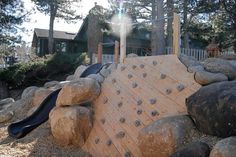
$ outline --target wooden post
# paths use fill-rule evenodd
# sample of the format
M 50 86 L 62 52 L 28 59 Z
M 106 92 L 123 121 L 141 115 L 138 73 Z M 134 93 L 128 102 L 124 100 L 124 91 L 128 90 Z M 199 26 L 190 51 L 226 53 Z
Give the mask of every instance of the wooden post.
M 115 41 L 115 47 L 114 60 L 115 64 L 118 64 L 119 62 L 119 42 L 117 41 Z
M 180 53 L 180 16 L 176 13 L 174 13 L 173 20 L 173 54 L 179 55 Z
M 125 57 L 126 59 L 126 24 L 122 21 L 121 25 L 120 40 L 120 63 L 124 63 Z
M 99 43 L 98 46 L 97 60 L 97 63 L 102 63 L 102 56 L 103 50 L 102 43 Z

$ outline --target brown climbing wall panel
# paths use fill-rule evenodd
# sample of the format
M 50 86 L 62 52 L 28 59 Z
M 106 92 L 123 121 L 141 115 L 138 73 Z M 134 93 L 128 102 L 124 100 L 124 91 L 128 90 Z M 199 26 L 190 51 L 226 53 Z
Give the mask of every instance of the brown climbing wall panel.
M 102 86 L 102 91 L 100 96 L 94 103 L 95 114 L 94 123 L 94 127 L 91 132 L 87 141 L 83 148 L 91 153 L 95 157 L 127 157 L 131 156 L 136 157 L 142 157 L 141 153 L 137 145 L 138 141 L 137 138 L 139 130 L 150 123 L 163 117 L 182 114 L 186 114 L 185 99 L 186 98 L 198 90 L 201 87 L 194 81 L 193 74 L 187 72 L 186 68 L 178 59 L 176 55 L 167 55 L 163 56 L 142 57 L 132 58 L 127 58 L 124 64 L 118 65 L 117 69 L 112 72 L 104 82 Z

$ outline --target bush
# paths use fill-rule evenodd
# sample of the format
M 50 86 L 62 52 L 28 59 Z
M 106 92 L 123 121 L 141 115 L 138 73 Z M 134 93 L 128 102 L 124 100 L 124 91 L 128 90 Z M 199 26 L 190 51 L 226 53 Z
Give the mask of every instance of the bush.
M 40 60 L 26 63 L 19 63 L 15 64 L 4 70 L 0 71 L 0 80 L 7 82 L 9 86 L 14 88 L 33 85 L 41 85 L 46 82 L 48 81 L 55 80 L 63 80 L 66 76 L 67 75 L 73 73 L 77 67 L 83 63 L 85 59 L 85 54 L 56 54 L 46 60 L 44 59 Z

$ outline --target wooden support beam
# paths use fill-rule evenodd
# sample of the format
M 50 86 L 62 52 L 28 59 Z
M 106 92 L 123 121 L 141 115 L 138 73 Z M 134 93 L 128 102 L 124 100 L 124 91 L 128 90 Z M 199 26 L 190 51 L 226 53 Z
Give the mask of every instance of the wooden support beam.
M 121 23 L 121 27 L 120 38 L 120 63 L 124 63 L 124 61 L 126 57 L 126 25 L 123 21 L 123 23 Z
M 121 44 L 117 41 L 115 41 L 115 47 L 114 60 L 115 64 L 118 64 L 119 62 L 119 44 Z
M 173 54 L 179 55 L 180 53 L 180 16 L 176 13 L 174 13 L 173 22 Z
M 98 46 L 97 60 L 97 63 L 102 63 L 102 56 L 103 50 L 102 43 L 99 43 Z

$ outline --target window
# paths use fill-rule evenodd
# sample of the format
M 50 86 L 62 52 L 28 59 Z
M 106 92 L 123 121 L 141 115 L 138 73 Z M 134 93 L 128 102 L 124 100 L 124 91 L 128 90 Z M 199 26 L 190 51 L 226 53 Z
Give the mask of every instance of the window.
M 66 51 L 66 42 L 57 42 L 56 45 L 56 52 L 60 52 L 65 53 Z

